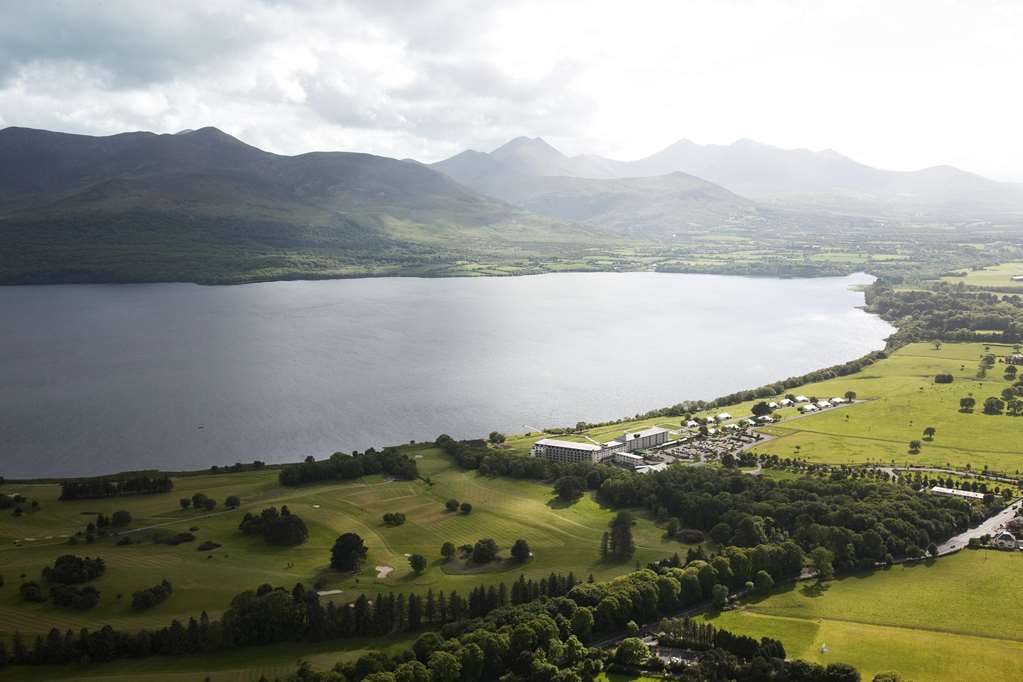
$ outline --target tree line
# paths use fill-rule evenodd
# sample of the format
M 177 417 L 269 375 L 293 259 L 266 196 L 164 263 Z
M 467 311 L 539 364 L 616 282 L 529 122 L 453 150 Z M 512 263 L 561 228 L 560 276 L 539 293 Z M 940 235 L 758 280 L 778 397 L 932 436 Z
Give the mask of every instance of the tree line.
M 60 500 L 70 500 L 99 499 L 127 495 L 165 493 L 173 490 L 173 483 L 169 476 L 165 475 L 153 476 L 106 477 L 65 481 L 61 482 L 61 489 Z
M 316 460 L 310 456 L 303 463 L 284 465 L 279 472 L 279 484 L 286 486 L 295 486 L 315 482 L 342 480 L 353 480 L 367 475 L 384 473 L 405 480 L 413 480 L 419 476 L 415 459 L 401 452 L 396 447 L 388 447 L 379 452 L 371 448 L 364 453 L 354 452 L 350 455 L 338 451 L 325 460 Z

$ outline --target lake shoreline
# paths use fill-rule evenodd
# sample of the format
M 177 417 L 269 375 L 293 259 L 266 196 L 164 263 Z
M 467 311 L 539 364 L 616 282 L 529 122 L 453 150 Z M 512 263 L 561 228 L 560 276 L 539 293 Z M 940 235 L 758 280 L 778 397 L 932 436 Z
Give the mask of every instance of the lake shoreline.
M 804 374 L 881 348 L 894 327 L 863 311 L 857 278 L 803 278 L 790 280 L 649 273 L 552 273 L 550 277 L 372 278 L 327 282 L 300 281 L 221 288 L 159 284 L 123 287 L 100 285 L 27 288 L 24 303 L 11 307 L 12 289 L 0 289 L 0 308 L 15 322 L 24 314 L 42 316 L 35 330 L 3 348 L 6 357 L 41 362 L 52 356 L 65 365 L 49 380 L 11 362 L 0 374 L 13 388 L 3 405 L 12 423 L 0 429 L 9 444 L 8 480 L 31 481 L 92 477 L 127 471 L 207 472 L 210 464 L 262 460 L 272 465 L 389 443 L 432 438 L 444 430 L 462 439 L 496 430 L 514 433 L 558 428 L 585 419 L 610 424 L 646 405 L 672 405 L 682 397 L 717 395 Z M 71 328 L 49 349 L 50 321 L 64 308 Z M 56 449 L 84 453 L 64 469 Z M 132 456 L 155 438 L 161 447 L 144 457 Z M 70 433 L 63 441 L 49 434 L 50 427 Z M 48 415 L 47 400 L 68 415 Z M 758 296 L 773 301 L 765 317 Z M 727 364 L 710 371 L 711 357 Z M 238 349 L 253 356 L 237 361 Z M 71 392 L 58 384 L 71 379 Z M 18 399 L 19 387 L 31 396 Z M 707 354 L 707 364 L 692 358 Z

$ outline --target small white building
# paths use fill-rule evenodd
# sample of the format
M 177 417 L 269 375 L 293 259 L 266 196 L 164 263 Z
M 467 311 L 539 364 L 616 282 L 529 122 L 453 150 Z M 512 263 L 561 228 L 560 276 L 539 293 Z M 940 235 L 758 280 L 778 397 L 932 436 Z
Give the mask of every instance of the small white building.
M 799 395 L 795 397 L 795 402 L 798 403 L 806 403 L 810 402 L 808 397 L 801 395 Z
M 749 426 L 753 426 L 757 423 L 751 418 L 746 418 L 742 420 L 741 419 L 740 424 Z
M 827 400 L 825 400 L 821 399 L 823 400 L 818 400 L 817 404 L 816 402 L 818 408 L 822 409 L 832 407 L 832 404 Z
M 997 549 L 1013 550 L 1017 549 L 1018 545 L 1016 537 L 1011 533 L 1007 531 L 1002 531 L 993 538 L 992 543 Z
M 708 416 L 704 418 L 704 419 L 707 424 L 711 424 L 716 423 L 715 418 L 714 416 Z
M 685 425 L 688 428 L 697 428 L 699 427 L 699 423 L 697 421 L 693 420 L 688 420 Z
M 735 431 L 739 429 L 739 425 L 733 423 L 731 424 L 727 424 L 723 426 L 723 430 L 724 429 L 731 431 Z
M 764 423 L 773 422 L 773 418 L 768 415 L 764 415 L 762 416 L 757 417 L 757 421 Z
M 720 422 L 726 421 L 733 418 L 729 413 L 724 412 L 720 413 L 716 416 L 716 421 Z
M 977 492 L 937 486 L 935 486 L 930 489 L 930 494 L 937 496 L 960 497 L 968 499 L 983 500 L 985 494 Z
M 830 399 L 830 402 L 834 404 L 843 404 L 849 401 L 842 397 L 834 397 Z
M 809 404 L 805 404 L 799 408 L 802 413 L 810 413 L 818 411 L 818 409 L 815 405 Z
M 793 401 L 787 398 L 780 400 L 778 404 L 782 407 L 787 407 L 792 405 Z
M 780 403 L 776 402 L 770 402 L 769 404 L 768 402 L 768 407 L 772 409 L 778 409 Z

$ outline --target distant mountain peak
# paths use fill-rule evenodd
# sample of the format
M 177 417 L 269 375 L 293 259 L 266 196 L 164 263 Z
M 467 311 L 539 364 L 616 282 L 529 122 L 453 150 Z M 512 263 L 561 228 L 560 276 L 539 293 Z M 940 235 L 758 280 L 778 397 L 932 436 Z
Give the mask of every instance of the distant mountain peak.
M 559 157 L 565 157 L 562 153 L 540 137 L 535 137 L 519 136 L 502 145 L 490 153 L 499 158 L 503 155 L 526 153 L 556 155 Z

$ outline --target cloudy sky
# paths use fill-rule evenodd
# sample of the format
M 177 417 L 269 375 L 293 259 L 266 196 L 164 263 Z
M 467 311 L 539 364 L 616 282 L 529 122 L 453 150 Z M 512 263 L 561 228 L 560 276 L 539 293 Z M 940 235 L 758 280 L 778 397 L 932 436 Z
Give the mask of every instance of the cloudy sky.
M 1023 2 L 976 0 L 725 0 L 650 2 L 464 2 L 457 0 L 209 0 L 158 2 L 147 0 L 0 0 L 0 123 L 93 134 L 145 129 L 164 133 L 212 124 L 270 151 L 353 150 L 434 161 L 469 147 L 486 151 L 517 135 L 542 136 L 567 153 L 597 153 L 621 159 L 640 158 L 683 137 L 702 143 L 729 143 L 744 136 L 783 147 L 832 148 L 872 165 L 899 170 L 948 163 L 1000 179 L 1023 181 Z

